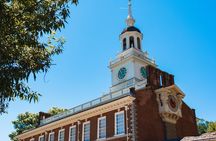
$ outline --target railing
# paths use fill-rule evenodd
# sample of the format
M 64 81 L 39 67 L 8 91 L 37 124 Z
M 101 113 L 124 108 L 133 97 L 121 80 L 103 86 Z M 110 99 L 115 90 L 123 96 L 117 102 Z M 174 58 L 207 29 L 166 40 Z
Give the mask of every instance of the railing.
M 131 56 L 135 56 L 143 59 L 153 64 L 155 64 L 155 60 L 153 60 L 147 57 L 146 53 L 147 54 L 148 53 L 138 52 L 134 50 L 133 50 L 131 51 L 127 54 L 110 62 L 110 65 L 112 65 L 123 60 L 123 59 L 128 58 Z
M 135 85 L 136 78 L 135 80 L 135 78 L 131 78 L 131 79 L 125 81 L 117 84 L 113 86 L 112 86 L 110 90 L 111 90 L 111 92 L 119 91 L 120 89 L 124 89 Z
M 61 119 L 75 114 L 80 112 L 97 106 L 119 98 L 123 97 L 127 95 L 130 95 L 130 91 L 128 90 L 123 90 L 115 93 L 103 95 L 102 97 L 98 98 L 86 103 L 80 105 L 70 109 L 67 111 L 56 115 L 42 120 L 40 122 L 40 126 L 47 124 L 51 122 L 56 121 Z

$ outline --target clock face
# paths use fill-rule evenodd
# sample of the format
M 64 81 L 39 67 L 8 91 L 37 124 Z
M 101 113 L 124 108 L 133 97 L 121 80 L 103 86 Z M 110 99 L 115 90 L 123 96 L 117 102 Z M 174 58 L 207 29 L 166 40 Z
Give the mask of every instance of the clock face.
M 147 78 L 147 72 L 145 68 L 146 67 L 141 67 L 140 70 L 140 72 L 143 78 Z
M 123 67 L 123 68 L 120 69 L 118 73 L 118 77 L 119 79 L 123 79 L 126 75 L 127 71 L 127 69 Z
M 176 112 L 178 109 L 178 104 L 179 106 L 178 101 L 179 100 L 175 99 L 177 98 L 172 95 L 169 95 L 168 98 L 168 105 L 170 109 L 174 112 Z

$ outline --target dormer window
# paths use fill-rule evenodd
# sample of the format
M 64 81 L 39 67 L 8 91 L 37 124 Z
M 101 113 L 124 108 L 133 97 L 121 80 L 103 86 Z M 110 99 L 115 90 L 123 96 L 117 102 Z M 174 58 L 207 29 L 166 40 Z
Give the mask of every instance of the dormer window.
M 130 38 L 129 42 L 130 40 L 129 44 L 130 42 L 130 48 L 133 48 L 134 46 L 134 37 L 132 36 L 130 36 L 129 40 Z

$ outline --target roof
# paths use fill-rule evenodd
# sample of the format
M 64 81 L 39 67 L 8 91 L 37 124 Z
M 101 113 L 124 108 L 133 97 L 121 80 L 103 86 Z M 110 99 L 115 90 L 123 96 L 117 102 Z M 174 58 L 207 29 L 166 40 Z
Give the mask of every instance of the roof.
M 68 110 L 69 111 L 64 112 L 54 116 L 41 120 L 40 119 L 40 124 L 38 127 L 28 130 L 24 131 L 21 135 L 20 133 L 16 138 L 18 139 L 22 139 L 24 136 L 28 136 L 28 138 L 30 134 L 34 132 L 36 134 L 39 132 L 46 130 L 50 130 L 50 128 L 54 128 L 53 124 L 56 124 L 56 128 L 60 123 L 64 121 L 62 120 L 67 120 L 71 122 L 71 117 L 74 116 L 79 115 L 75 118 L 79 117 L 80 119 L 80 115 L 78 114 L 82 114 L 84 112 L 88 111 L 92 113 L 96 113 L 91 111 L 95 109 L 97 112 L 101 105 L 111 104 L 107 106 L 113 108 L 118 100 L 128 100 L 128 98 L 134 100 L 133 93 L 130 89 L 126 90 L 122 90 L 117 92 L 111 93 L 104 95 L 103 96 L 96 99 L 80 105 Z M 121 103 L 124 104 L 126 104 L 121 102 L 116 105 L 121 106 L 122 106 Z M 48 128 L 49 124 L 51 126 Z M 100 109 L 104 109 L 103 107 Z
M 120 92 L 112 93 L 111 93 L 104 95 L 103 96 L 88 102 L 72 108 L 68 110 L 67 111 L 50 117 L 42 120 L 40 120 L 40 125 L 38 126 L 43 126 L 50 123 L 57 121 L 62 119 L 76 114 L 90 109 L 99 106 L 103 105 L 108 103 L 122 98 L 127 96 L 131 96 L 131 95 L 130 91 L 118 91 Z
M 140 33 L 142 32 L 137 28 L 134 26 L 130 26 L 126 28 L 122 31 L 123 32 L 120 34 L 124 34 L 126 32 L 131 32 L 136 31 Z

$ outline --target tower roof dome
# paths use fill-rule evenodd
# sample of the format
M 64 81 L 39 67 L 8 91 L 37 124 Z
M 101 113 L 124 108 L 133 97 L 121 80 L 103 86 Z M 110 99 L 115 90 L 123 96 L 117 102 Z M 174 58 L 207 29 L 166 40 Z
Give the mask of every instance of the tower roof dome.
M 131 32 L 136 31 L 140 33 L 142 32 L 136 27 L 134 26 L 129 26 L 127 27 L 123 30 L 121 34 L 124 34 L 126 32 Z

